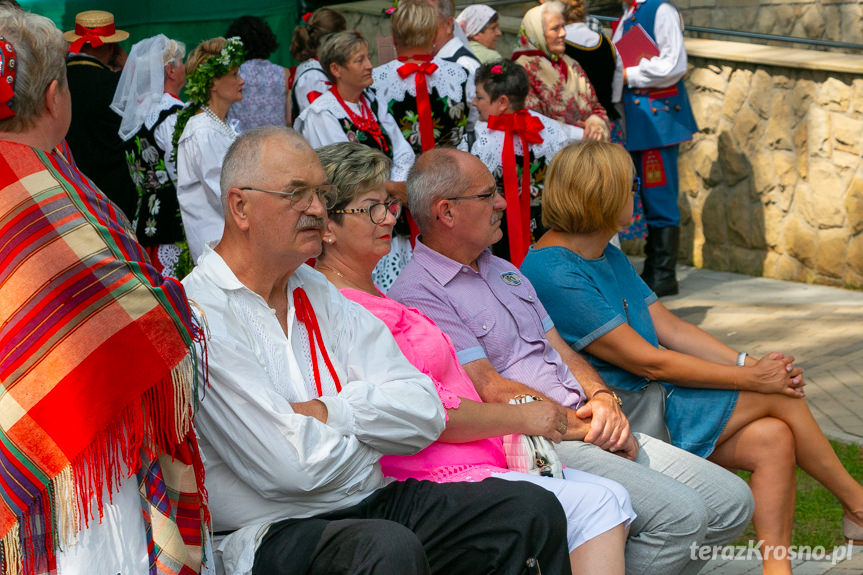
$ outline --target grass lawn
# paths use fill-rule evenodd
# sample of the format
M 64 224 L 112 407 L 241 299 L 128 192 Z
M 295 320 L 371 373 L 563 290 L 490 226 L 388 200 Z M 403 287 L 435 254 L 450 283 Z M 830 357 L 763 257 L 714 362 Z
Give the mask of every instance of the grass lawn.
M 841 523 L 843 514 L 842 508 L 834 496 L 802 470 L 797 469 L 797 493 L 792 544 L 796 546 L 823 546 L 828 550 L 846 543 L 842 535 Z M 860 446 L 832 441 L 830 442 L 845 467 L 858 482 L 863 482 L 863 450 Z M 745 545 L 747 541 L 756 539 L 754 530 L 751 524 L 735 544 Z M 748 480 L 749 472 L 738 472 L 741 477 Z

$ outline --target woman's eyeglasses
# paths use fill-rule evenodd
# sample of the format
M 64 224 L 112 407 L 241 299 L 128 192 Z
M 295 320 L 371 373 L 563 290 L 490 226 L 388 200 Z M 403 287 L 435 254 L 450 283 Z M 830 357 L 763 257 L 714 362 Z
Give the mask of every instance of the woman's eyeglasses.
M 396 219 L 400 216 L 402 208 L 400 200 L 394 199 L 384 203 L 374 203 L 364 208 L 357 208 L 334 210 L 329 211 L 332 214 L 349 214 L 368 213 L 370 219 L 373 224 L 377 225 L 384 222 L 388 214 L 392 214 Z

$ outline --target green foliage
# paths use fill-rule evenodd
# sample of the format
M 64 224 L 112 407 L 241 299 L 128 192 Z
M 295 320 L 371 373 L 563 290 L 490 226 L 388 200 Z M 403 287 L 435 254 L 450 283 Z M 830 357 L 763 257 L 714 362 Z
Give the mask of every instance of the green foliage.
M 184 91 L 190 104 L 178 112 L 176 124 L 172 140 L 172 160 L 176 160 L 177 146 L 184 129 L 189 119 L 209 101 L 211 89 L 215 78 L 224 76 L 231 70 L 240 66 L 245 60 L 246 53 L 240 37 L 230 37 L 218 56 L 211 57 L 199 65 L 192 74 L 187 76 Z

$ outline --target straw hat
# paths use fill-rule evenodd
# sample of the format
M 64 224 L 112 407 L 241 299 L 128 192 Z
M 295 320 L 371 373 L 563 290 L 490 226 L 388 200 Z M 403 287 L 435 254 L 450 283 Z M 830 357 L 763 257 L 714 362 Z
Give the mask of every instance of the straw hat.
M 103 43 L 117 43 L 126 40 L 129 36 L 128 32 L 114 29 L 114 15 L 110 12 L 98 10 L 89 10 L 77 14 L 75 18 L 75 30 L 63 32 L 66 40 L 73 43 L 87 35 L 87 29 L 94 31 L 99 40 Z M 98 30 L 104 26 L 105 30 Z

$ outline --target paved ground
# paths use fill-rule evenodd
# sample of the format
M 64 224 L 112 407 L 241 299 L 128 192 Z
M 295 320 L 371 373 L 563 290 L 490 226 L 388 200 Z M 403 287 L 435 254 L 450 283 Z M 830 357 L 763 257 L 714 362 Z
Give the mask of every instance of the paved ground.
M 773 280 L 680 266 L 678 273 L 681 291 L 678 296 L 663 298 L 663 303 L 681 317 L 699 326 L 733 347 L 758 357 L 771 350 L 795 355 L 797 364 L 805 368 L 807 397 L 813 413 L 828 437 L 863 445 L 863 292 Z M 833 564 L 829 561 L 794 561 L 794 575 L 863 575 L 863 546 L 857 546 L 849 559 Z M 701 571 L 706 575 L 760 574 L 760 561 L 716 558 Z

